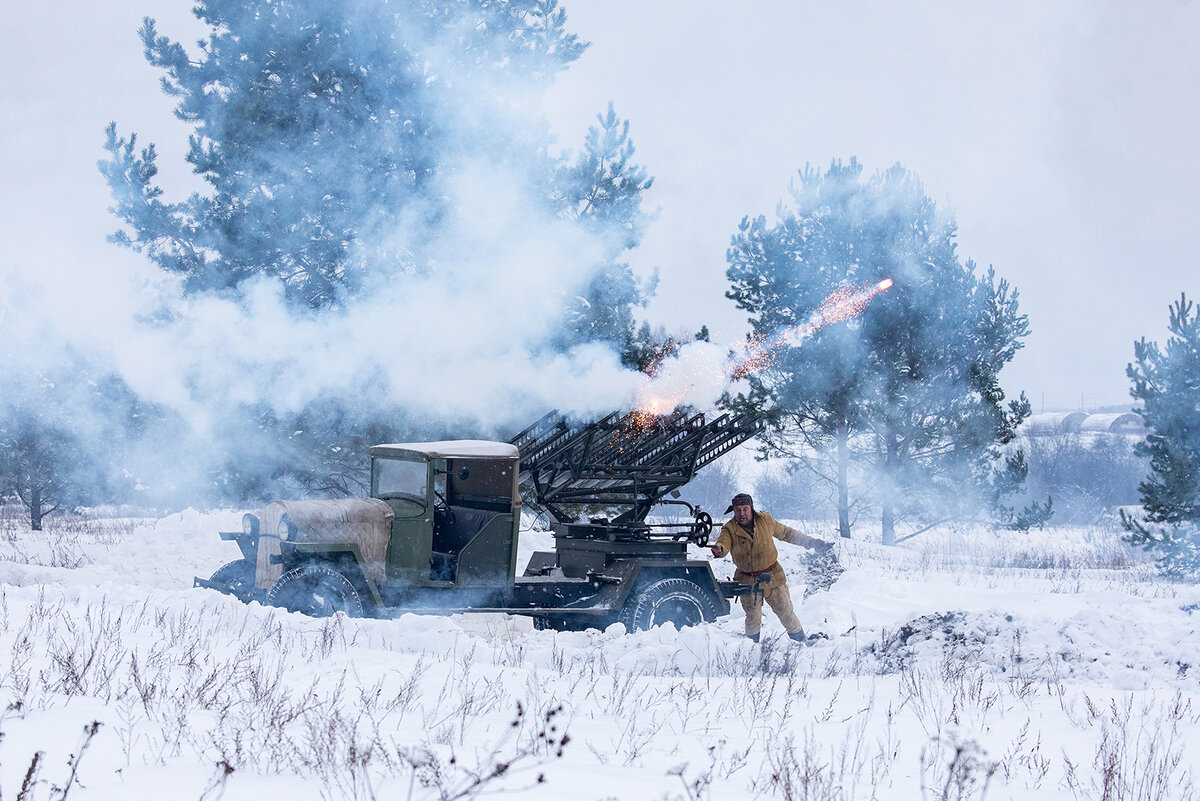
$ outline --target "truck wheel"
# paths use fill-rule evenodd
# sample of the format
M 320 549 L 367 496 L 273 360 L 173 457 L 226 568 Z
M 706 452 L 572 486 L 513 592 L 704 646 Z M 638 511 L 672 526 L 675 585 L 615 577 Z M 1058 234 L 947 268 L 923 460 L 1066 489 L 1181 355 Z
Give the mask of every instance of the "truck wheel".
M 329 617 L 340 611 L 351 617 L 361 617 L 364 613 L 364 605 L 358 592 L 350 581 L 339 572 L 325 565 L 307 564 L 293 569 L 281 576 L 267 593 L 266 603 L 313 617 Z
M 228 563 L 217 569 L 210 578 L 211 582 L 226 587 L 223 591 L 247 603 L 258 598 L 259 595 L 255 587 L 255 565 L 245 559 L 239 559 Z
M 693 581 L 683 578 L 665 578 L 635 589 L 622 611 L 619 620 L 625 624 L 627 631 L 645 630 L 671 621 L 678 628 L 715 620 L 719 612 L 711 593 L 706 591 Z

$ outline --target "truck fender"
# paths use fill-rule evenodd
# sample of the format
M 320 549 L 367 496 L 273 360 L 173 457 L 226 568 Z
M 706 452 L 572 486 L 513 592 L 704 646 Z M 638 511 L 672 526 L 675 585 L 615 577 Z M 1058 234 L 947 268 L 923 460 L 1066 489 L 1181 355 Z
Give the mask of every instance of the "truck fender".
M 325 542 L 303 543 L 280 542 L 280 559 L 285 572 L 299 565 L 313 562 L 326 564 L 344 575 L 353 585 L 365 602 L 371 604 L 378 609 L 384 606 L 382 597 L 376 582 L 368 574 L 366 562 L 357 544 L 345 542 Z
M 259 543 L 259 534 L 247 534 L 240 531 L 238 532 L 219 532 L 220 538 L 225 541 L 235 541 L 244 558 L 253 564 L 257 558 Z

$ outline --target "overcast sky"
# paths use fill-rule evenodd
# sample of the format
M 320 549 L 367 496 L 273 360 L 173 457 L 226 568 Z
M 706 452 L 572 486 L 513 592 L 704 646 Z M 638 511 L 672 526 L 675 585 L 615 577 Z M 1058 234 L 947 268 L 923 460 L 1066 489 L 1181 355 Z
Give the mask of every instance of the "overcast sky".
M 798 168 L 855 156 L 869 173 L 899 162 L 922 177 L 928 194 L 958 216 L 960 252 L 1015 284 L 1034 332 L 1005 376 L 1009 391 L 1026 390 L 1036 409 L 1129 403 L 1125 366 L 1139 336 L 1163 340 L 1168 306 L 1183 290 L 1200 300 L 1200 224 L 1200 3 L 1177 0 L 967 3 L 957 2 L 668 2 L 641 0 L 564 0 L 569 26 L 592 46 L 552 89 L 544 109 L 564 145 L 576 146 L 595 114 L 611 103 L 630 123 L 639 159 L 656 178 L 651 202 L 661 211 L 636 259 L 638 269 L 658 268 L 662 280 L 649 316 L 673 328 L 709 325 L 721 341 L 739 337 L 744 321 L 724 295 L 725 248 L 742 215 L 771 214 Z M 150 270 L 140 259 L 103 241 L 114 227 L 106 188 L 95 166 L 109 120 L 159 145 L 164 185 L 180 185 L 185 137 L 135 37 L 142 15 L 156 16 L 164 33 L 189 43 L 201 33 L 188 0 L 49 1 L 5 8 L 0 62 L 7 80 L 0 127 L 0 230 L 7 249 L 0 267 L 0 290 L 52 309 L 65 319 L 81 319 L 96 305 L 122 306 L 132 273 Z
M 725 248 L 742 215 L 771 214 L 798 167 L 857 156 L 869 173 L 899 162 L 922 177 L 931 198 L 954 209 L 960 226 L 960 252 L 1016 284 L 1033 331 L 1024 350 L 1005 373 L 1009 390 L 1025 389 L 1036 407 L 1094 405 L 1130 402 L 1124 370 L 1137 337 L 1164 338 L 1168 305 L 1183 291 L 1200 298 L 1200 4 L 1166 0 L 1128 2 L 720 3 L 575 0 L 567 4 L 570 22 L 593 46 L 559 83 L 548 111 L 564 130 L 574 129 L 611 99 L 631 123 L 639 154 L 655 176 L 660 218 L 646 242 L 642 256 L 661 268 L 660 303 L 650 310 L 691 323 L 719 320 L 724 334 L 741 319 L 722 298 Z

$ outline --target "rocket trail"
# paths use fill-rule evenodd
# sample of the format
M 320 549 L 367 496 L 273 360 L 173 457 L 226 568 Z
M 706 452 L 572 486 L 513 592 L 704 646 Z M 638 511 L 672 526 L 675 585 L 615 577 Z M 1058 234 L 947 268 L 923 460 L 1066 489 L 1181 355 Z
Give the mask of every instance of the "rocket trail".
M 846 286 L 831 293 L 805 321 L 767 335 L 749 338 L 731 353 L 723 367 L 688 361 L 682 352 L 670 365 L 674 384 L 683 383 L 687 388 L 667 391 L 656 372 L 651 374 L 653 379 L 641 392 L 635 408 L 635 419 L 644 418 L 646 422 L 673 411 L 690 389 L 700 386 L 710 386 L 721 390 L 749 373 L 776 366 L 786 348 L 797 346 L 825 326 L 850 319 L 862 313 L 875 296 L 893 286 L 893 279 L 887 278 L 875 284 L 858 288 Z
M 736 380 L 751 372 L 768 368 L 776 364 L 784 348 L 797 346 L 825 326 L 855 317 L 862 313 L 874 297 L 892 286 L 893 280 L 889 278 L 864 288 L 844 287 L 830 294 L 807 320 L 767 336 L 754 337 L 747 341 L 731 358 L 730 379 Z

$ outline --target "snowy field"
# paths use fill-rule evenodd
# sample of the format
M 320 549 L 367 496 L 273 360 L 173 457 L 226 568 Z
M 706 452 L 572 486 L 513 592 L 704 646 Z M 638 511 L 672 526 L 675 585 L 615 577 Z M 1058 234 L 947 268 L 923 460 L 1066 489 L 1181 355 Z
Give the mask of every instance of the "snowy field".
M 46 532 L 31 532 L 18 517 L 0 519 L 0 776 L 3 799 L 254 799 L 441 799 L 496 795 L 533 799 L 1193 799 L 1200 794 L 1200 586 L 1165 582 L 1121 543 L 1116 530 L 1061 528 L 1027 534 L 933 530 L 891 549 L 860 540 L 837 544 L 846 572 L 831 590 L 808 597 L 799 611 L 807 629 L 832 636 L 811 647 L 794 646 L 768 611 L 762 646 L 744 640 L 740 613 L 694 629 L 565 633 L 533 630 L 527 618 L 503 616 L 405 617 L 396 620 L 310 619 L 191 588 L 191 581 L 239 555 L 215 533 L 239 528 L 240 512 L 183 512 L 156 521 L 93 515 L 49 519 Z M 779 546 L 796 597 L 804 550 Z M 550 544 L 546 533 L 524 534 L 523 554 Z M 828 539 L 830 526 L 800 522 L 796 526 Z

